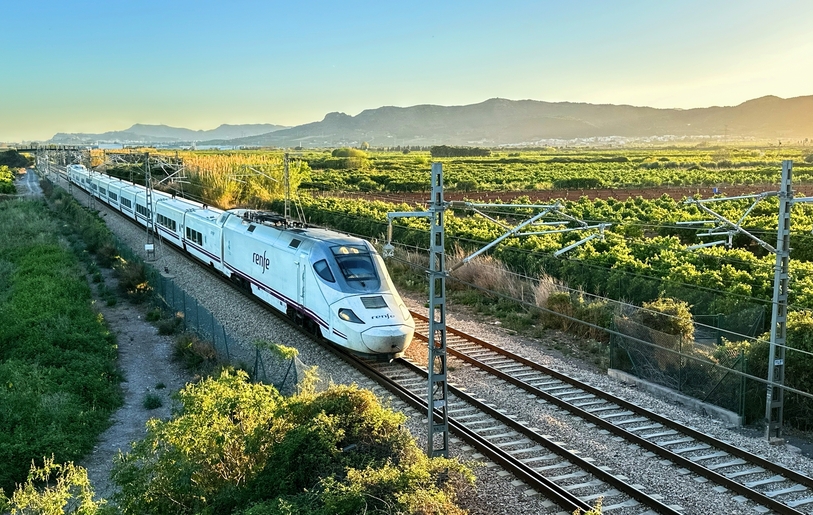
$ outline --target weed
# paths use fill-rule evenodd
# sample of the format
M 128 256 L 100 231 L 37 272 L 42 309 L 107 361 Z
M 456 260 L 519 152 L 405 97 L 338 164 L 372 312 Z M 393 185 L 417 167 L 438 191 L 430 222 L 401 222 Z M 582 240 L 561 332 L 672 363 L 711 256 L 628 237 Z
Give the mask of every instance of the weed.
M 158 329 L 158 334 L 163 335 L 170 335 L 175 334 L 181 330 L 183 326 L 184 318 L 179 316 L 175 316 L 168 319 L 159 320 L 156 325 Z
M 143 407 L 148 410 L 151 410 L 159 408 L 163 406 L 163 401 L 161 397 L 155 394 L 149 393 L 145 396 L 143 403 Z
M 165 383 L 161 382 L 160 382 L 155 385 L 155 389 L 158 390 L 165 389 L 166 387 Z
M 163 311 L 160 307 L 155 307 L 148 311 L 145 317 L 146 321 L 151 322 L 155 322 L 162 319 L 164 315 Z

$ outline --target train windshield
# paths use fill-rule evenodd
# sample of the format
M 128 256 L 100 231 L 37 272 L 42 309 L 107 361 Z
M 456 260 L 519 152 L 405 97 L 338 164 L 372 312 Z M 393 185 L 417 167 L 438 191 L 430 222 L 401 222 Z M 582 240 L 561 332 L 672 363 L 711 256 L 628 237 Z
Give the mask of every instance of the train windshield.
M 331 249 L 341 272 L 347 281 L 361 281 L 378 280 L 378 275 L 375 265 L 369 251 L 363 246 L 347 245 L 331 247 Z

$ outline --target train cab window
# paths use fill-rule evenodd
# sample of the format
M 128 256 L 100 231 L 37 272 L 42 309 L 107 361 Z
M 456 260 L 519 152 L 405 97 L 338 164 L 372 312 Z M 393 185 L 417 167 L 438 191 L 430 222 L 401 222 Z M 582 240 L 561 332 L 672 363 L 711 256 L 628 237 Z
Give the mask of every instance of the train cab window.
M 377 280 L 378 278 L 376 269 L 369 251 L 365 247 L 346 245 L 340 246 L 332 247 L 333 254 L 345 279 L 349 281 L 358 281 Z
M 326 281 L 331 283 L 335 282 L 335 278 L 326 260 L 321 260 L 313 264 L 314 269 L 319 276 Z

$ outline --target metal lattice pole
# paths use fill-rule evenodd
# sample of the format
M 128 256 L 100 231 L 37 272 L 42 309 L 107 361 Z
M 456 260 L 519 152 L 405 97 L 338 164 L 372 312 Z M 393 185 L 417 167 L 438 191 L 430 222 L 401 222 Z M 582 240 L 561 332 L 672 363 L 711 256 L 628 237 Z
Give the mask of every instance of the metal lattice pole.
M 787 302 L 788 298 L 790 217 L 793 198 L 791 179 L 792 175 L 792 161 L 786 160 L 782 163 L 781 187 L 779 194 L 779 213 L 774 280 L 768 368 L 768 382 L 765 417 L 767 438 L 781 438 L 783 419 L 786 332 L 787 328 Z
M 145 153 L 145 161 L 144 165 L 145 169 L 146 205 L 146 227 L 147 241 L 145 245 L 145 250 L 148 261 L 155 258 L 154 228 L 153 217 L 152 187 L 150 163 L 150 158 L 149 153 Z
M 429 302 L 428 410 L 428 456 L 433 457 L 439 456 L 448 457 L 449 439 L 447 367 L 445 282 L 447 273 L 445 267 L 445 251 L 444 216 L 446 208 L 443 198 L 443 181 L 442 164 L 433 162 L 431 174 L 432 200 L 429 208 L 430 216 L 430 257 L 429 277 L 430 281 Z
M 290 222 L 290 191 L 289 168 L 289 154 L 286 152 L 284 155 L 284 176 L 283 180 L 284 184 L 284 218 L 287 224 Z

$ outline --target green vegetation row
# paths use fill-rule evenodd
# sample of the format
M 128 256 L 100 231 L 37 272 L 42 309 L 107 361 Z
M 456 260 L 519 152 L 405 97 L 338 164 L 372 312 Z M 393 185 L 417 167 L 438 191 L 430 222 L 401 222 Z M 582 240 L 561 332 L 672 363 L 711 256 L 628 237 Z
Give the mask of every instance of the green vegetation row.
M 552 253 L 586 236 L 578 232 L 510 238 L 496 248 L 493 254 L 512 270 L 532 276 L 550 275 L 574 288 L 639 305 L 665 296 L 685 300 L 691 305 L 695 314 L 735 313 L 769 301 L 772 295 L 774 257 L 747 239 L 736 238 L 734 248 L 715 247 L 689 252 L 686 247 L 697 242 L 696 232 L 674 225 L 676 221 L 702 218 L 696 207 L 663 197 L 649 202 L 640 198 L 623 201 L 586 200 L 565 203 L 565 212 L 578 218 L 613 222 L 617 224 L 606 230 L 604 240 L 595 239 L 558 258 Z M 302 204 L 310 223 L 329 225 L 340 230 L 375 238 L 383 236 L 386 229 L 386 214 L 391 211 L 412 211 L 410 206 L 346 199 L 304 198 Z M 813 263 L 810 259 L 811 238 L 809 233 L 796 233 L 792 239 L 791 284 L 790 304 L 800 309 L 813 309 Z M 446 217 L 447 243 L 451 246 L 457 243 L 473 250 L 504 233 L 502 228 L 480 217 L 450 212 Z M 398 219 L 394 239 L 400 243 L 425 247 L 427 223 L 421 219 Z M 776 218 L 777 208 L 775 199 L 752 212 L 757 222 L 769 223 L 771 214 Z M 795 223 L 813 223 L 808 211 L 794 209 Z M 775 241 L 775 218 L 771 234 L 769 225 L 761 235 L 768 241 Z M 735 206 L 722 211 L 734 218 Z M 505 206 L 501 212 L 517 212 Z M 741 214 L 746 204 L 740 204 Z
M 61 217 L 53 215 L 42 202 L 16 200 L 0 203 L 0 224 L 4 232 L 0 244 L 0 464 L 0 487 L 10 492 L 15 483 L 24 480 L 32 460 L 53 455 L 59 463 L 79 459 L 91 450 L 97 435 L 107 428 L 109 415 L 120 405 L 119 376 L 116 366 L 116 342 L 101 316 L 92 309 L 91 293 L 82 266 L 73 251 L 82 245 L 75 239 L 74 250 L 66 242 L 71 238 Z M 102 231 L 104 224 L 97 220 L 88 224 Z
M 782 159 L 794 160 L 794 181 L 798 183 L 813 183 L 813 154 L 805 148 L 745 149 L 723 149 L 620 150 L 616 151 L 552 150 L 512 152 L 496 152 L 480 157 L 441 157 L 431 154 L 431 160 L 443 163 L 445 187 L 450 191 L 514 191 L 529 190 L 633 188 L 668 186 L 707 186 L 769 184 L 778 184 Z M 329 153 L 308 152 L 301 156 L 313 170 L 310 178 L 303 178 L 301 188 L 340 191 L 420 192 L 428 191 L 430 154 L 426 152 L 404 154 L 383 152 L 364 152 L 352 148 L 354 156 L 339 157 Z

